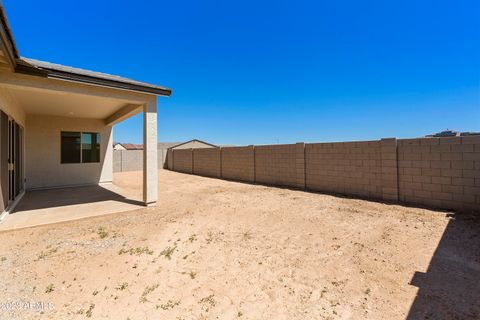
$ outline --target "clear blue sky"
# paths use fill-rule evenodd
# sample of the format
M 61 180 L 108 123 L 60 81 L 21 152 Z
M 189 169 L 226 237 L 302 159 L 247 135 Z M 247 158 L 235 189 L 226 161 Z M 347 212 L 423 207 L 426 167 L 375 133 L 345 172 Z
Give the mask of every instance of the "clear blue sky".
M 96 0 L 64 1 L 3 0 L 16 42 L 22 56 L 120 75 L 173 88 L 172 98 L 159 98 L 159 141 L 180 141 L 196 138 L 222 144 L 256 144 L 375 139 L 383 137 L 415 137 L 445 129 L 480 131 L 480 1 L 441 1 L 436 0 L 396 1 L 250 1 L 185 1 L 102 1 Z M 140 115 L 114 127 L 115 141 L 140 143 L 142 139 Z

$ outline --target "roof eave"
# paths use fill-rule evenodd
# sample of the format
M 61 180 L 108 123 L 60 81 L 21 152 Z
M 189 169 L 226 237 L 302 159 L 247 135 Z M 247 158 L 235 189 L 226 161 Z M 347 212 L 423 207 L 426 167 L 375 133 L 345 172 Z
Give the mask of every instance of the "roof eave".
M 12 70 L 14 70 L 16 66 L 16 61 L 19 57 L 18 51 L 16 45 L 14 41 L 13 36 L 9 27 L 5 12 L 0 0 L 0 49 L 4 52 L 8 62 Z
M 170 89 L 164 88 L 159 88 L 151 87 L 111 80 L 90 76 L 55 70 L 42 68 L 36 68 L 22 63 L 18 63 L 15 68 L 15 72 L 30 75 L 62 80 L 78 82 L 126 90 L 162 96 L 170 96 L 172 92 Z

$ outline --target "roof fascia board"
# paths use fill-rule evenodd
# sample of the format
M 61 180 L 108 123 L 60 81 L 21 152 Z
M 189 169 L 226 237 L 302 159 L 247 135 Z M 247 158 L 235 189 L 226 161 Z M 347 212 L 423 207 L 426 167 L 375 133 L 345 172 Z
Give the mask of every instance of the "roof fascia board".
M 117 81 L 82 75 L 50 69 L 42 69 L 29 66 L 19 63 L 15 69 L 16 73 L 20 73 L 37 76 L 41 76 L 54 79 L 65 80 L 109 87 L 157 95 L 166 96 L 171 96 L 171 90 L 157 88 L 159 89 L 138 85 L 125 83 Z
M 0 19 L 0 42 L 1 49 L 4 53 L 4 57 L 5 56 L 12 71 L 14 71 L 16 66 L 16 59 L 15 57 L 16 51 L 7 33 L 8 33 L 7 28 L 4 23 L 4 19 Z
M 43 77 L 35 77 L 18 73 L 10 74 L 4 73 L 0 73 L 0 83 L 2 86 L 16 88 L 26 88 L 35 91 L 51 91 L 68 93 L 86 95 L 119 100 L 132 104 L 143 104 L 156 101 L 157 96 L 136 91 L 121 90 L 117 88 L 109 87 L 95 86 L 77 82 L 54 79 Z

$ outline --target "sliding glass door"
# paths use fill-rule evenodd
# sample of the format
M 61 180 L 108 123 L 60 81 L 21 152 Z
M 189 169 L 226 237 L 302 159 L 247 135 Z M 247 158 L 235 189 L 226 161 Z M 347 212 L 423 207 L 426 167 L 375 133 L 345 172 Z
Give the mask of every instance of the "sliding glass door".
M 23 146 L 24 132 L 23 128 L 4 112 L 0 110 L 0 213 L 11 205 L 22 191 L 24 188 L 23 165 Z
M 8 121 L 8 161 L 7 159 L 8 167 L 8 204 L 10 205 L 15 199 L 23 189 L 22 169 L 23 147 L 23 130 L 13 119 L 9 118 Z

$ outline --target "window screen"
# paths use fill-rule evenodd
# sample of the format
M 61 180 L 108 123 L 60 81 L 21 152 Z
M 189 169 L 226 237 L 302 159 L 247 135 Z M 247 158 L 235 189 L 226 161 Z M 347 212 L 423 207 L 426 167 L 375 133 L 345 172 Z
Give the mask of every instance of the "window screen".
M 81 146 L 81 137 L 80 132 L 61 132 L 61 163 L 81 163 L 81 152 L 80 154 Z
M 100 135 L 97 133 L 87 133 L 83 132 L 82 135 L 82 162 L 85 163 L 100 162 Z

